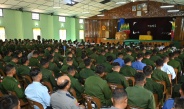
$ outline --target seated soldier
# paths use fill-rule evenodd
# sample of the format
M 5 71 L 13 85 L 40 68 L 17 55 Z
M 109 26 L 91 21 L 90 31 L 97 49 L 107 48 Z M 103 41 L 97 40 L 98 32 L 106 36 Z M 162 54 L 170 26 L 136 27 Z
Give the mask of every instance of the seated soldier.
M 59 90 L 51 95 L 51 104 L 54 109 L 84 109 L 84 106 L 78 104 L 77 100 L 68 92 L 70 88 L 71 82 L 70 83 L 70 78 L 67 76 L 62 76 L 58 78 L 57 83 Z
M 163 71 L 167 73 L 167 74 L 171 74 L 172 75 L 172 79 L 174 79 L 176 76 L 176 74 L 173 67 L 167 64 L 169 61 L 169 57 L 168 56 L 164 56 L 163 59 L 164 63 L 162 68 L 160 69 Z
M 106 58 L 106 62 L 105 62 L 101 64 L 105 66 L 105 72 L 107 73 L 111 73 L 112 71 L 112 65 L 111 65 L 113 61 L 113 57 L 111 56 L 107 56 Z
M 104 50 L 101 50 L 101 54 L 96 58 L 96 62 L 99 64 L 102 64 L 106 61 L 105 52 Z
M 145 109 L 156 109 L 154 97 L 153 93 L 148 90 L 144 88 L 144 84 L 146 83 L 146 78 L 144 74 L 142 73 L 136 73 L 134 77 L 135 77 L 136 84 L 134 85 L 136 86 L 131 87 L 127 87 L 126 90 L 128 97 L 128 105 L 137 107 Z
M 67 57 L 66 62 L 67 63 L 63 65 L 61 69 L 62 73 L 65 73 L 66 75 L 68 67 L 73 65 L 73 59 L 71 57 Z
M 42 76 L 43 76 L 42 80 L 45 81 L 50 82 L 52 86 L 52 87 L 56 87 L 57 85 L 56 86 L 56 82 L 53 72 L 50 70 L 48 70 L 49 64 L 49 63 L 48 59 L 43 59 L 45 58 L 41 59 L 41 63 L 40 61 L 42 67 L 41 68 Z
M 49 109 L 50 107 L 50 95 L 49 95 L 47 87 L 43 86 L 40 82 L 42 78 L 42 73 L 39 68 L 33 68 L 32 70 L 31 68 L 30 74 L 31 78 L 32 76 L 33 82 L 26 87 L 25 92 L 26 97 L 31 100 L 41 103 L 44 108 L 45 109 Z
M 113 72 L 112 73 L 108 73 L 106 76 L 106 79 L 108 83 L 120 84 L 121 85 L 126 89 L 127 86 L 128 88 L 128 84 L 124 76 L 120 74 L 119 73 L 121 67 L 120 66 L 118 62 L 116 62 L 112 64 L 113 68 L 112 67 Z
M 10 50 L 6 50 L 8 51 L 5 51 L 5 55 L 3 59 L 3 61 L 8 62 L 10 62 L 12 57 L 11 58 L 12 52 Z
M 106 81 L 101 78 L 105 75 L 105 67 L 102 65 L 97 65 L 96 68 L 96 75 L 92 76 L 90 76 L 90 77 L 86 79 L 84 87 L 85 91 L 85 93 L 91 96 L 93 96 L 99 98 L 102 104 L 102 106 L 110 106 L 112 105 L 111 98 L 112 94 L 110 89 Z
M 171 109 L 184 109 L 184 98 L 176 98 L 174 103 L 174 107 Z
M 29 66 L 40 67 L 40 63 L 38 59 L 38 55 L 39 55 L 38 51 L 34 51 L 32 57 L 29 59 L 30 63 L 29 61 Z
M 132 52 L 130 48 L 127 48 L 126 51 L 126 56 L 125 54 L 124 59 L 128 58 L 132 61 L 134 61 L 134 57 L 132 56 Z
M 23 56 L 25 57 L 22 57 L 21 61 L 22 63 L 23 64 L 18 67 L 18 72 L 17 72 L 19 76 L 24 75 L 29 75 L 30 71 L 30 69 L 28 65 L 29 65 L 29 61 L 27 57 L 28 56 Z
M 76 72 L 75 68 L 73 66 L 69 66 L 67 70 L 68 74 L 67 74 L 71 81 L 71 87 L 76 91 L 77 99 L 80 99 L 81 97 L 82 92 L 83 94 L 84 88 L 79 82 L 75 77 L 74 79 L 74 76 Z
M 123 89 L 118 89 L 118 88 L 114 90 L 112 94 L 112 99 L 111 99 L 113 103 L 113 106 L 110 108 L 108 109 L 125 109 L 127 106 L 128 101 L 127 92 Z
M 146 52 L 144 57 L 142 61 L 144 63 L 147 65 L 150 65 L 154 70 L 155 66 L 154 60 L 153 62 L 150 58 L 151 54 L 150 52 Z
M 82 69 L 79 73 L 80 78 L 84 80 L 91 76 L 95 75 L 94 71 L 92 69 L 91 71 L 91 66 L 92 64 L 91 59 L 88 58 L 84 60 L 85 68 Z
M 134 76 L 137 72 L 134 68 L 131 67 L 132 63 L 130 58 L 125 58 L 124 61 L 125 62 L 125 66 L 123 66 L 120 70 L 120 74 L 124 75 L 125 76 L 130 77 Z
M 151 76 L 153 80 L 158 81 L 165 81 L 166 82 L 166 86 L 167 88 L 171 87 L 171 84 L 168 76 L 167 73 L 162 71 L 161 69 L 163 65 L 163 60 L 162 59 L 158 59 L 156 62 L 156 68 L 153 72 Z
M 3 88 L 8 91 L 12 91 L 15 92 L 18 98 L 24 98 L 25 97 L 24 92 L 19 82 L 18 83 L 18 79 L 17 81 L 13 76 L 16 74 L 16 70 L 14 66 L 9 64 L 7 64 L 5 70 L 6 68 L 6 72 L 7 76 L 3 79 L 2 84 Z
M 150 60 L 153 60 L 151 61 L 156 62 L 156 60 L 161 59 L 161 57 L 157 55 L 157 50 L 155 48 L 152 52 L 152 57 L 151 55 Z
M 145 74 L 146 78 L 146 85 L 145 83 L 144 88 L 148 89 L 149 90 L 154 94 L 157 94 L 158 96 L 159 101 L 161 101 L 163 97 L 163 85 L 162 85 L 158 83 L 157 83 L 151 79 L 151 75 L 153 72 L 152 67 L 150 66 L 145 66 L 143 69 L 143 73 Z
M 138 60 L 132 63 L 132 67 L 138 71 L 138 72 L 142 72 L 144 67 L 145 65 L 146 67 L 146 64 L 141 62 L 143 58 L 143 56 L 140 52 L 139 55 L 138 53 L 136 59 Z
M 181 72 L 181 66 L 180 62 L 177 61 L 173 58 L 175 58 L 174 53 L 169 53 L 170 61 L 169 60 L 168 65 L 172 66 L 174 68 L 178 69 L 178 72 Z
M 75 58 L 72 53 L 73 52 L 69 52 L 68 51 L 67 56 L 63 61 L 63 64 L 66 65 L 67 63 L 67 58 L 70 57 L 71 57 L 73 61 L 73 65 L 76 69 L 78 67 L 78 63 L 76 62 Z M 67 72 L 67 69 L 66 70 Z
M 123 53 L 118 53 L 118 58 L 113 61 L 114 62 L 118 62 L 122 68 L 124 66 Z
M 20 104 L 20 103 L 17 97 L 12 95 L 6 95 L 0 98 L 0 109 L 21 109 Z

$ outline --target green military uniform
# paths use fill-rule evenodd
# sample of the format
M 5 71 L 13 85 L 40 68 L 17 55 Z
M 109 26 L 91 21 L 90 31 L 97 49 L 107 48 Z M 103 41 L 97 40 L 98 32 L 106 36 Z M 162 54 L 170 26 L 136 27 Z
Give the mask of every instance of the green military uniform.
M 104 62 L 106 63 L 101 64 L 105 66 L 105 70 L 107 73 L 111 73 L 112 71 L 113 66 L 108 62 Z
M 130 58 L 131 61 L 134 61 L 134 57 L 128 54 L 124 56 L 123 59 Z
M 168 65 L 170 65 L 174 68 L 178 69 L 179 72 L 181 72 L 181 66 L 179 62 L 173 59 L 169 59 L 171 60 L 168 62 Z
M 69 77 L 71 81 L 71 86 L 76 92 L 77 98 L 80 99 L 81 97 L 82 92 L 83 94 L 84 88 L 81 84 L 80 84 L 78 80 L 72 76 L 68 74 Z
M 147 65 L 153 66 L 152 67 L 153 70 L 155 68 L 155 64 L 154 61 L 153 61 L 150 59 L 145 58 L 141 61 Z
M 56 87 L 57 86 L 56 81 L 52 73 L 53 72 L 49 70 L 44 68 L 41 68 L 42 75 L 42 79 L 43 81 L 47 81 L 51 83 L 52 87 Z
M 150 61 L 151 59 L 154 63 L 155 62 L 159 59 L 161 59 L 161 57 L 156 55 L 154 55 L 150 57 Z
M 51 62 L 49 62 L 49 68 L 47 68 L 55 73 L 53 74 L 57 77 L 61 76 L 60 70 L 55 63 Z
M 85 93 L 91 96 L 93 96 L 99 98 L 102 104 L 102 105 L 107 106 L 111 106 L 112 104 L 111 100 L 112 94 L 110 89 L 105 79 L 104 81 L 100 76 L 96 75 L 95 75 L 93 76 L 92 76 L 86 79 L 85 83 L 85 87 L 84 87 L 85 89 Z
M 74 57 L 73 58 L 73 65 L 76 69 L 78 66 L 78 64 Z M 63 64 L 67 64 L 66 59 L 66 57 L 63 62 Z
M 156 94 L 154 93 L 158 94 L 158 98 L 160 101 L 163 97 L 163 85 L 162 85 L 158 83 L 157 83 L 150 78 L 146 78 L 146 85 L 145 83 L 144 88 L 148 89 L 150 91 L 154 94 Z
M 106 52 L 105 57 L 112 56 L 114 60 L 115 58 L 116 60 L 116 55 L 112 53 L 107 53 Z
M 11 60 L 11 57 L 9 56 L 5 56 L 3 59 L 3 61 L 8 62 L 12 61 Z
M 125 90 L 127 86 L 128 87 L 129 86 L 124 76 L 123 76 L 117 72 L 113 71 L 112 73 L 108 73 L 106 77 L 107 82 L 110 83 L 119 84 L 123 86 Z
M 128 97 L 128 104 L 131 106 L 139 107 L 145 109 L 156 109 L 154 97 L 153 93 L 141 86 L 136 85 L 132 87 L 127 87 L 126 90 Z
M 130 66 L 126 65 L 122 67 L 120 71 L 120 75 L 121 74 L 125 76 L 130 77 L 134 76 L 137 72 L 135 69 Z
M 76 55 L 77 57 L 81 57 L 82 53 L 82 49 L 80 48 L 76 48 Z
M 85 79 L 86 79 L 91 76 L 95 75 L 94 71 L 88 68 L 83 68 L 85 69 L 82 69 L 79 73 L 80 78 Z
M 152 79 L 154 80 L 161 81 L 165 81 L 166 82 L 166 86 L 169 87 L 170 87 L 170 81 L 168 76 L 166 72 L 164 72 L 161 70 L 156 68 L 153 72 L 152 75 Z
M 2 84 L 3 88 L 8 91 L 12 91 L 15 92 L 18 98 L 24 98 L 25 97 L 23 89 L 22 90 L 20 83 L 13 77 L 7 76 L 3 79 Z
M 47 58 L 50 54 L 50 51 L 47 49 L 45 49 L 44 51 L 45 53 L 44 54 Z
M 106 61 L 106 57 L 102 55 L 100 55 L 96 58 L 96 62 L 99 64 L 100 64 L 104 63 Z
M 177 57 L 176 56 L 174 60 L 178 61 L 180 63 L 181 67 L 183 67 L 183 63 L 182 59 L 181 59 Z
M 98 55 L 95 53 L 94 53 L 89 56 L 89 57 L 95 60 L 97 59 Z
M 24 65 L 20 65 L 18 68 L 18 72 L 17 73 L 19 76 L 24 75 L 29 75 L 30 71 L 30 68 L 29 67 Z
M 40 63 L 38 59 L 39 58 L 31 57 L 29 60 L 29 66 L 35 66 L 40 67 Z
M 62 73 L 67 73 L 67 70 L 69 66 L 68 64 L 64 64 L 61 69 Z

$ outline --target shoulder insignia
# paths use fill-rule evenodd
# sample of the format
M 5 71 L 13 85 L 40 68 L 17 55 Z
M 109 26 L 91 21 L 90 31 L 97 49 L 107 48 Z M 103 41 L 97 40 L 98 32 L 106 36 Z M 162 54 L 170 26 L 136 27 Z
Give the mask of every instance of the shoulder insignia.
M 72 98 L 70 99 L 74 99 L 74 97 L 67 93 L 66 92 L 66 96 Z

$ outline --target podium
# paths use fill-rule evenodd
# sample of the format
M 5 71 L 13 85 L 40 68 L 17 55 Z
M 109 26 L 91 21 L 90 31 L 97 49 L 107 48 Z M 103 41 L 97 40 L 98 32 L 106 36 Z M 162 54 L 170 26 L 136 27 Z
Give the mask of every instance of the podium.
M 139 40 L 152 40 L 152 36 L 150 35 L 139 35 Z

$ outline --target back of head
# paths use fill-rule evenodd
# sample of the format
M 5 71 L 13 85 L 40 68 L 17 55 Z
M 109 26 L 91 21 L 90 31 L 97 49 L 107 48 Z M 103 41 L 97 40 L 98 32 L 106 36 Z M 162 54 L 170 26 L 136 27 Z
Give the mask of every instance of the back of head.
M 30 71 L 30 75 L 32 78 L 36 77 L 40 72 L 41 74 L 41 70 L 38 68 L 32 68 Z
M 123 57 L 123 53 L 119 52 L 121 53 L 118 53 L 118 57 Z
M 168 61 L 169 57 L 167 55 L 165 56 L 162 57 L 164 63 Z
M 124 61 L 125 64 L 129 63 L 130 61 L 131 63 L 131 59 L 129 58 L 125 58 Z
M 43 66 L 49 62 L 48 59 L 44 58 L 42 58 L 40 62 L 41 65 Z
M 68 76 L 62 76 L 58 78 L 57 83 L 58 88 L 62 90 L 67 88 L 67 90 L 71 87 L 69 86 L 68 88 L 66 87 L 70 84 L 70 80 Z
M 169 53 L 169 57 L 172 58 L 174 57 L 174 53 Z
M 74 60 L 70 57 L 67 57 L 66 61 L 69 62 L 70 62 Z
M 85 66 L 89 66 L 91 63 L 91 59 L 89 58 L 85 59 L 84 62 Z
M 153 71 L 151 66 L 148 65 L 143 68 L 143 72 L 145 75 L 146 76 L 150 76 L 151 75 Z
M 143 57 L 142 53 L 138 53 L 140 54 L 137 54 L 137 59 L 139 59 L 143 58 Z
M 73 66 L 69 66 L 67 70 L 67 71 L 69 74 L 74 72 L 72 71 L 75 71 L 75 67 Z
M 101 74 L 105 72 L 105 66 L 101 65 L 97 65 L 95 71 L 97 74 Z
M 27 56 L 25 56 L 21 58 L 22 65 L 23 64 L 25 64 L 28 59 Z
M 112 96 L 115 101 L 115 102 L 119 100 L 127 99 L 127 93 L 123 88 L 119 89 L 121 88 L 117 88 L 113 91 Z
M 113 57 L 111 56 L 107 56 L 106 59 L 108 62 L 112 62 L 113 61 Z
M 6 72 L 7 75 L 14 67 L 13 65 L 9 64 L 7 65 L 6 66 L 5 70 Z
M 175 101 L 174 105 L 174 109 L 184 109 L 184 98 L 176 98 Z
M 10 95 L 6 95 L 1 98 L 0 99 L 0 109 L 20 109 L 19 102 L 18 98 L 16 96 Z
M 33 55 L 38 55 L 39 53 L 39 52 L 35 50 L 33 53 Z
M 162 64 L 164 63 L 162 59 L 158 59 L 157 61 L 156 59 L 156 66 L 160 67 L 164 65 Z
M 134 77 L 135 79 L 136 84 L 143 83 L 145 79 L 145 77 L 144 73 L 136 73 Z

